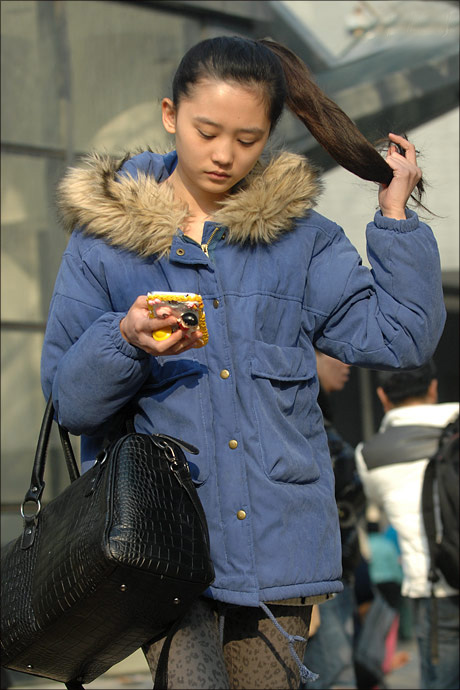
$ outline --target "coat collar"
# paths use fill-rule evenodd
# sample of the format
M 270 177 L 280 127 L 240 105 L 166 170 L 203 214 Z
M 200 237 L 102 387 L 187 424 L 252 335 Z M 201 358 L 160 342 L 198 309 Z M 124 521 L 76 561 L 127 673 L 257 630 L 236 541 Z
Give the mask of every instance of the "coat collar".
M 188 209 L 174 198 L 172 188 L 167 184 L 159 184 L 153 175 L 138 169 L 136 178 L 122 172 L 123 165 L 130 157 L 117 161 L 109 156 L 95 153 L 86 157 L 82 168 L 70 168 L 58 187 L 58 206 L 64 226 L 69 230 L 81 226 L 87 234 L 104 239 L 108 243 L 137 253 L 142 256 L 168 256 L 174 236 L 188 215 Z M 260 160 L 251 172 L 222 204 L 211 220 L 227 227 L 227 241 L 237 243 L 273 243 L 293 227 L 295 219 L 305 215 L 315 204 L 321 188 L 317 172 L 304 157 L 292 153 L 282 152 L 265 163 Z

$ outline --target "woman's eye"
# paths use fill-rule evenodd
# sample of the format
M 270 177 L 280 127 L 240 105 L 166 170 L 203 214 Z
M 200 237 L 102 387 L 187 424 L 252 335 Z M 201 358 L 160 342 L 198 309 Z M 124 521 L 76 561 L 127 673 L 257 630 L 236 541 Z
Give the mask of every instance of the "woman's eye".
M 245 141 L 239 140 L 239 143 L 244 146 L 248 147 L 253 145 L 256 142 L 254 141 Z
M 208 134 L 205 133 L 199 130 L 198 129 L 199 135 L 205 139 L 211 139 L 215 136 L 214 135 Z

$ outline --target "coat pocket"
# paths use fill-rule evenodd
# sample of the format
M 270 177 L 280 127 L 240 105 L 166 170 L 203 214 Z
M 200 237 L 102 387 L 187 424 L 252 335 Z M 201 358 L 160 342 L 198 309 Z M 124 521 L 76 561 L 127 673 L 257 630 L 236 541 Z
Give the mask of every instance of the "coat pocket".
M 253 399 L 254 417 L 257 421 L 261 458 L 265 472 L 273 481 L 302 484 L 314 482 L 319 478 L 319 468 L 313 456 L 310 440 L 322 430 L 322 415 L 316 403 L 318 391 L 316 372 L 316 362 L 314 353 L 299 347 L 283 347 L 256 341 L 253 355 L 250 366 L 253 383 Z

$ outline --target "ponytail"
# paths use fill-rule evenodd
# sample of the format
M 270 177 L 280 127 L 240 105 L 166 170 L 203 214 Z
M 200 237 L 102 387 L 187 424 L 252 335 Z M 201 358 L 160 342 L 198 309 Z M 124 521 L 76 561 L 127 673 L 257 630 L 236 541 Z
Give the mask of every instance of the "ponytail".
M 192 89 L 203 79 L 209 78 L 251 85 L 259 85 L 264 88 L 272 132 L 286 105 L 304 124 L 320 144 L 338 164 L 361 178 L 388 186 L 393 178 L 393 171 L 382 156 L 383 146 L 379 150 L 368 141 L 349 117 L 317 86 L 305 64 L 288 48 L 268 38 L 257 40 L 235 36 L 222 36 L 204 40 L 190 48 L 181 60 L 173 80 L 173 102 L 177 108 L 182 98 L 189 97 Z M 428 211 L 420 201 L 424 188 L 423 180 L 419 180 L 416 189 L 417 198 L 410 196 L 419 206 Z
M 393 171 L 376 148 L 367 140 L 354 123 L 315 83 L 309 70 L 297 55 L 284 46 L 270 39 L 259 39 L 258 43 L 268 48 L 278 56 L 283 67 L 287 88 L 286 105 L 304 124 L 314 137 L 339 165 L 363 179 L 389 186 L 393 177 Z M 411 196 L 421 207 L 426 208 L 419 202 L 425 188 L 421 179 L 417 185 L 417 197 Z

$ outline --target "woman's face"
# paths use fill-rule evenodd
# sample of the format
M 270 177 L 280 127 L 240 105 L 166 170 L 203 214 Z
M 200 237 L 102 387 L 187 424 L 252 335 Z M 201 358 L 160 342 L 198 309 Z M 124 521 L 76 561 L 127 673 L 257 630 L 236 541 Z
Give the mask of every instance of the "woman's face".
M 209 79 L 200 82 L 194 86 L 189 97 L 182 97 L 177 110 L 170 99 L 164 99 L 162 103 L 163 122 L 166 130 L 175 135 L 178 164 L 175 171 L 191 195 L 218 201 L 225 197 L 230 189 L 250 172 L 262 152 L 270 133 L 270 123 L 262 91 L 232 83 Z

